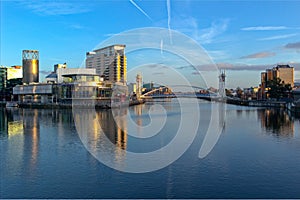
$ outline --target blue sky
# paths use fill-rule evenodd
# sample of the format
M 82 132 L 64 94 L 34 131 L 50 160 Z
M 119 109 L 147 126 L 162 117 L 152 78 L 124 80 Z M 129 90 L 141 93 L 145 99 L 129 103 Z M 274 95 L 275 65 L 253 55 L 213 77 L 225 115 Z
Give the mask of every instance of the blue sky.
M 227 69 L 227 86 L 233 88 L 239 86 L 243 87 L 258 86 L 260 78 L 260 72 L 279 63 L 290 64 L 296 68 L 295 80 L 300 80 L 300 1 L 239 1 L 163 0 L 159 1 L 139 0 L 71 1 L 1 1 L 1 60 L 0 65 L 21 65 L 21 53 L 23 49 L 36 49 L 40 51 L 40 65 L 41 77 L 51 71 L 54 64 L 67 62 L 69 67 L 81 67 L 85 57 L 85 53 L 93 49 L 100 43 L 120 33 L 134 29 L 149 27 L 159 27 L 174 30 L 184 34 L 199 44 L 219 67 Z M 170 65 L 195 79 L 193 70 L 186 70 L 187 63 L 179 62 L 171 56 L 163 65 Z M 143 63 L 136 61 L 136 52 L 128 60 L 129 69 L 135 68 L 137 64 L 142 65 Z M 151 71 L 160 78 L 173 78 L 163 73 L 163 68 L 159 69 L 154 67 Z M 151 60 L 144 60 L 145 63 L 159 62 L 160 58 Z M 154 54 L 146 50 L 147 58 Z M 217 86 L 215 81 L 212 86 Z

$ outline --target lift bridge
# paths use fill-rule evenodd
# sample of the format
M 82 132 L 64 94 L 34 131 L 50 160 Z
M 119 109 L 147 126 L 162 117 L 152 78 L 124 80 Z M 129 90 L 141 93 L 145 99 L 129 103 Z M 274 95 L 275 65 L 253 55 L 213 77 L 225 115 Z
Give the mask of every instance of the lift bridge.
M 167 98 L 182 97 L 199 98 L 203 97 L 204 98 L 217 97 L 220 95 L 217 93 L 212 91 L 208 91 L 208 90 L 202 87 L 197 86 L 185 85 L 170 85 L 168 86 L 162 86 L 154 88 L 150 91 L 146 92 L 147 93 L 142 94 L 141 98 L 146 98 L 144 99 L 151 98 Z M 178 88 L 182 89 L 186 88 L 186 90 L 184 91 L 175 91 L 176 89 L 180 89 Z M 199 93 L 199 90 L 207 91 L 207 93 Z

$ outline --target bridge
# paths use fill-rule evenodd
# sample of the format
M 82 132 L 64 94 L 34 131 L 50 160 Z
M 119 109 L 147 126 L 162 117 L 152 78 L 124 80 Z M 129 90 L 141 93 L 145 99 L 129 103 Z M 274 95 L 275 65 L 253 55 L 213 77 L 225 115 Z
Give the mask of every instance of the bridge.
M 180 97 L 195 98 L 195 97 L 199 98 L 203 97 L 204 98 L 209 98 L 213 96 L 215 97 L 219 96 L 219 94 L 215 92 L 209 91 L 206 89 L 202 87 L 197 86 L 185 85 L 171 85 L 169 86 L 162 86 L 155 88 L 152 90 L 145 93 L 140 97 L 143 98 L 169 98 Z M 185 88 L 183 87 L 189 88 L 189 92 L 173 92 L 174 88 Z M 197 90 L 204 90 L 209 92 L 205 94 L 202 94 L 196 91 Z M 194 91 L 192 92 L 190 91 L 191 87 Z

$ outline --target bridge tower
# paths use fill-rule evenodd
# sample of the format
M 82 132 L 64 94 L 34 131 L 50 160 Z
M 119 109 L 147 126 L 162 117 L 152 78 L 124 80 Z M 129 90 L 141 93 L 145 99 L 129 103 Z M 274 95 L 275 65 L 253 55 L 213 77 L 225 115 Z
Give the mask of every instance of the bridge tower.
M 142 78 L 141 74 L 138 73 L 136 77 L 136 93 L 137 99 L 141 99 L 140 98 L 142 94 L 142 86 L 143 88 L 142 83 Z
M 220 70 L 219 81 L 219 94 L 221 98 L 225 98 L 226 97 L 225 86 L 225 79 L 226 75 L 225 74 L 225 70 Z

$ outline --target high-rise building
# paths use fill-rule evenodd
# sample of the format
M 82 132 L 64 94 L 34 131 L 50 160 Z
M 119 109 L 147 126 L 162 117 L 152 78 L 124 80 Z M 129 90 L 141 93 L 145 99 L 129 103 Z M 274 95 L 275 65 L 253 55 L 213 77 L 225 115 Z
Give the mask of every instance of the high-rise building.
M 1 65 L 0 70 L 0 89 L 1 93 L 4 92 L 5 87 L 6 89 L 7 79 L 7 69 L 6 67 L 2 67 Z
M 277 73 L 273 70 L 275 69 L 267 69 L 266 72 L 266 80 L 269 81 L 273 80 L 275 76 L 276 77 L 277 77 Z
M 141 74 L 137 74 L 136 79 L 136 93 L 137 99 L 141 99 L 140 98 L 142 94 L 142 85 L 143 87 L 142 82 L 142 75 Z
M 125 45 L 113 45 L 106 47 L 89 52 L 86 53 L 86 68 L 89 68 L 96 69 L 96 73 L 104 78 L 104 81 L 108 81 L 112 83 L 119 82 L 126 84 L 127 78 L 127 65 L 125 53 Z
M 22 83 L 22 67 L 20 66 L 5 67 L 1 66 L 0 69 L 0 95 L 1 100 L 5 99 L 6 100 L 10 100 L 13 90 L 12 88 L 17 85 L 23 84 Z
M 37 82 L 35 83 L 39 82 L 39 52 L 36 50 L 23 50 L 22 56 L 23 70 L 23 83 L 30 84 L 28 83 Z
M 294 88 L 294 68 L 288 65 L 276 65 L 278 66 L 271 68 L 273 69 L 268 69 L 264 72 L 261 73 L 261 81 L 260 88 L 259 99 L 263 99 L 267 98 L 266 91 L 268 87 L 268 82 L 277 78 L 279 78 L 282 82 L 284 84 L 290 84 L 292 88 L 293 86 Z
M 267 86 L 268 81 L 274 80 L 276 78 L 280 78 L 281 81 L 285 84 L 290 84 L 293 88 L 294 86 L 294 68 L 289 66 L 290 65 L 276 65 L 278 66 L 271 68 L 273 69 L 267 69 L 265 73 L 264 71 L 262 74 L 262 78 L 261 83 L 265 83 Z
M 265 89 L 266 91 L 266 86 L 267 82 L 266 84 L 267 78 L 267 72 L 262 72 L 261 74 L 261 78 L 260 91 L 258 95 L 258 99 L 264 99 L 266 98 L 266 94 Z
M 294 67 L 290 67 L 289 65 L 277 65 L 274 69 L 273 67 L 274 72 L 274 76 L 280 78 L 283 83 L 286 84 L 290 84 L 292 88 L 293 86 L 294 88 Z
M 22 78 L 23 77 L 22 66 L 10 66 L 12 67 L 8 67 L 7 70 L 7 80 L 15 79 L 20 78 Z

